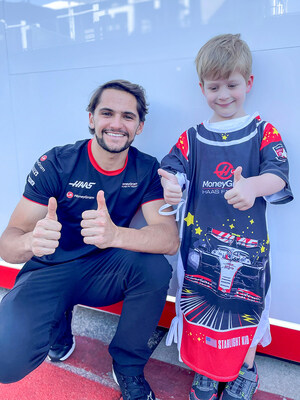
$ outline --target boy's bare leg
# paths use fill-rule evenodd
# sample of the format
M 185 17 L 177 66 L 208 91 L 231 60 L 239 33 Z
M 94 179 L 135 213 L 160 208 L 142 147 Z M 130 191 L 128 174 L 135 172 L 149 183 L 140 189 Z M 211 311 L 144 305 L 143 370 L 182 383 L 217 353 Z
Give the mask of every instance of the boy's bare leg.
M 251 369 L 253 366 L 257 346 L 253 347 L 250 347 L 246 355 L 244 362 L 247 363 L 249 367 L 247 368 Z

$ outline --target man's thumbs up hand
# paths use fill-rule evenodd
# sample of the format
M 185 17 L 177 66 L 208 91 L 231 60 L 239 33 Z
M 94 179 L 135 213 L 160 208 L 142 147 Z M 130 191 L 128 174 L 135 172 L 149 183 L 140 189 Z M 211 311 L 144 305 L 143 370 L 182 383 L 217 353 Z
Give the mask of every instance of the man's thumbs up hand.
M 105 200 L 104 193 L 101 189 L 97 194 L 97 198 L 98 210 L 105 210 L 107 211 L 106 201 Z
M 53 254 L 59 245 L 59 240 L 61 236 L 60 232 L 62 227 L 57 218 L 57 202 L 55 198 L 51 197 L 48 202 L 48 208 L 46 216 L 42 219 L 38 221 L 32 233 L 32 238 L 31 247 L 32 251 L 35 256 L 40 257 L 47 255 Z
M 161 177 L 161 183 L 163 187 L 164 191 L 164 198 L 166 202 L 167 203 L 171 205 L 175 205 L 179 203 L 182 197 L 182 191 L 177 179 L 177 177 L 173 174 L 166 171 L 162 169 L 158 169 L 158 173 Z
M 46 217 L 48 219 L 54 220 L 57 221 L 57 213 L 56 215 L 57 207 L 57 202 L 55 198 L 54 197 L 50 197 L 48 203 L 48 211 Z
M 108 212 L 105 199 L 104 193 L 101 189 L 97 194 L 97 210 L 88 210 L 83 212 L 82 216 L 81 227 L 82 227 L 81 234 L 83 237 L 84 243 L 94 245 L 102 249 L 109 247 L 115 247 L 115 242 L 117 235 L 118 231 L 118 227 L 113 223 Z

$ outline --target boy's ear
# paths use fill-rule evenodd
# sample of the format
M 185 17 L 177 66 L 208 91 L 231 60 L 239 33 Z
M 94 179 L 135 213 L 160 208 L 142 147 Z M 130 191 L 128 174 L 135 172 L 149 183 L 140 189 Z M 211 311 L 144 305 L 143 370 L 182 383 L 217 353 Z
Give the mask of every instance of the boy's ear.
M 247 86 L 246 93 L 249 93 L 253 85 L 254 76 L 252 75 L 250 75 L 249 79 L 248 77 Z
M 203 94 L 205 94 L 204 91 L 204 87 L 202 83 L 200 82 L 199 81 L 199 85 Z

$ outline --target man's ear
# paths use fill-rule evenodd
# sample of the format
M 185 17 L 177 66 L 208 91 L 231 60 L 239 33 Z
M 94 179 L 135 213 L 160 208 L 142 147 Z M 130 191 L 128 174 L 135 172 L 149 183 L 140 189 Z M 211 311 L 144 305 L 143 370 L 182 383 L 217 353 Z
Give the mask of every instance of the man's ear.
M 249 93 L 253 85 L 254 76 L 253 75 L 249 75 L 251 76 L 249 77 L 247 82 L 246 85 L 247 86 L 246 93 Z
M 136 132 L 136 135 L 140 135 L 138 134 L 142 133 L 144 126 L 144 122 L 140 122 Z
M 95 128 L 94 123 L 94 118 L 92 113 L 90 111 L 89 114 L 89 126 L 92 130 L 93 129 Z

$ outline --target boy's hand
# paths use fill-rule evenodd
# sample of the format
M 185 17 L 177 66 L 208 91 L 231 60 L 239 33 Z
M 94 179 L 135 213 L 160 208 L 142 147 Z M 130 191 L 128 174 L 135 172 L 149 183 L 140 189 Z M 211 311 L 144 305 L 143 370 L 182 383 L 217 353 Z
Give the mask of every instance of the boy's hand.
M 83 238 L 84 243 L 94 245 L 102 249 L 109 247 L 114 247 L 114 240 L 116 239 L 118 228 L 112 221 L 108 212 L 103 191 L 101 189 L 97 194 L 97 203 L 98 205 L 97 210 L 88 210 L 83 212 L 82 215 L 81 228 L 82 226 L 81 234 Z
M 164 189 L 164 198 L 166 202 L 167 203 L 171 205 L 175 205 L 179 203 L 182 197 L 182 191 L 177 179 L 175 175 L 166 171 L 162 169 L 158 169 L 158 173 L 161 177 L 161 183 Z
M 234 179 L 233 188 L 227 191 L 224 196 L 228 203 L 232 205 L 233 207 L 238 209 L 244 211 L 252 207 L 255 201 L 256 197 L 256 191 L 254 186 L 253 188 L 253 180 L 246 178 L 242 177 L 242 167 L 240 166 L 235 169 L 234 174 Z
M 51 197 L 48 202 L 48 211 L 46 217 L 38 221 L 32 233 L 32 240 L 31 247 L 32 251 L 35 256 L 40 257 L 47 255 L 53 254 L 59 245 L 60 233 L 62 226 L 58 221 L 56 212 L 57 208 L 57 202 L 55 198 Z

